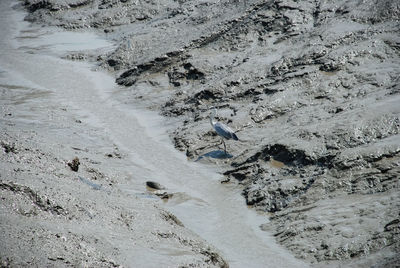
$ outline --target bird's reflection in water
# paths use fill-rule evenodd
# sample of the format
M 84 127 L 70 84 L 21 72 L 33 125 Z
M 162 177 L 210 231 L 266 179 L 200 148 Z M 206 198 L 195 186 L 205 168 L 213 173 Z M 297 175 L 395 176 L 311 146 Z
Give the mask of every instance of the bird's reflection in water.
M 204 158 L 208 158 L 225 159 L 231 158 L 234 156 L 222 150 L 214 150 L 199 156 L 195 161 L 195 162 L 200 160 Z

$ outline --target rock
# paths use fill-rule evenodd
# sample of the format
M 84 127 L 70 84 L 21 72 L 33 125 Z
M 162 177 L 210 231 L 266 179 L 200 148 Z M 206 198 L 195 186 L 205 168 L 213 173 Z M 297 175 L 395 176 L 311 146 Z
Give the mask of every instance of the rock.
M 67 164 L 71 169 L 72 170 L 76 172 L 77 172 L 79 168 L 80 162 L 78 157 L 75 157 L 75 158 L 68 162 Z
M 150 188 L 158 190 L 162 190 L 166 189 L 165 187 L 158 183 L 153 181 L 146 181 L 146 186 L 150 187 Z
M 118 60 L 112 59 L 108 59 L 107 62 L 109 66 L 113 67 L 117 65 L 118 65 L 119 61 L 118 63 Z
M 173 194 L 172 193 L 168 193 L 164 191 L 158 190 L 159 191 L 155 191 L 154 194 L 164 200 L 167 200 L 173 197 Z
M 1 140 L 0 144 L 3 148 L 5 153 L 16 153 L 17 151 L 15 145 L 16 144 L 10 144 L 6 142 L 2 141 Z

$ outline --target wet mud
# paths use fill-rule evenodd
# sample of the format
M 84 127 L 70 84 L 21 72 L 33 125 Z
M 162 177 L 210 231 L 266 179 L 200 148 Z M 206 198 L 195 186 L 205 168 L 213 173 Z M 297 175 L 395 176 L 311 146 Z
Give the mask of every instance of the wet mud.
M 89 115 L 79 112 L 76 91 L 82 92 L 90 87 L 99 90 L 99 86 L 92 82 L 90 68 L 72 64 L 53 55 L 72 45 L 84 50 L 77 35 L 77 39 L 66 42 L 58 37 L 67 35 L 39 25 L 35 27 L 23 22 L 24 13 L 18 3 L 11 1 L 0 1 L 0 30 L 2 37 L 0 41 L 0 239 L 0 267 L 165 267 L 169 265 L 176 267 L 227 267 L 226 262 L 216 248 L 188 229 L 173 215 L 160 206 L 158 200 L 147 193 L 144 182 L 137 178 L 141 175 L 132 171 L 132 162 L 104 131 L 104 127 L 92 123 Z M 94 80 L 103 82 L 100 75 Z M 77 81 L 72 87 L 71 81 Z
M 273 234 L 276 241 L 287 248 L 297 257 L 316 266 L 333 265 L 391 267 L 400 261 L 400 196 L 399 192 L 400 164 L 400 49 L 400 5 L 398 1 L 276 1 L 133 1 L 95 0 L 91 1 L 25 0 L 24 4 L 30 13 L 26 19 L 32 22 L 61 27 L 69 30 L 96 31 L 117 44 L 116 48 L 105 53 L 70 56 L 70 59 L 89 59 L 115 75 L 116 83 L 122 86 L 116 97 L 126 104 L 135 104 L 158 112 L 175 123 L 170 125 L 169 133 L 174 146 L 192 160 L 207 165 L 217 165 L 226 177 L 223 185 L 238 185 L 247 204 L 264 215 L 267 222 L 260 227 Z M 226 141 L 229 157 L 222 157 L 220 140 L 209 124 L 210 106 L 218 107 L 218 120 L 236 130 L 241 142 Z M 15 150 L 10 141 L 4 141 L 3 148 L 8 151 Z

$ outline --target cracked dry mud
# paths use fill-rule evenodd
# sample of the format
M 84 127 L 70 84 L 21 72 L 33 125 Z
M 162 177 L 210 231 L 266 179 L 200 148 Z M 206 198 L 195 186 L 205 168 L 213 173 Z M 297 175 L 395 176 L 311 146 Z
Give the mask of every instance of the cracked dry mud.
M 188 157 L 194 160 L 218 148 L 219 139 L 211 129 L 208 120 L 210 106 L 218 107 L 220 120 L 236 129 L 241 143 L 227 142 L 228 150 L 234 157 L 227 159 L 201 158 L 204 162 L 222 165 L 225 175 L 243 186 L 243 196 L 254 209 L 270 213 L 271 222 L 261 227 L 274 233 L 277 241 L 289 249 L 298 257 L 318 265 L 332 264 L 365 265 L 380 267 L 394 266 L 399 263 L 400 207 L 399 180 L 400 176 L 400 79 L 400 2 L 387 0 L 345 1 L 233 1 L 171 1 L 96 0 L 88 1 L 64 0 L 24 0 L 25 6 L 31 13 L 26 19 L 71 30 L 84 30 L 95 29 L 118 43 L 117 49 L 106 55 L 96 55 L 89 58 L 115 73 L 117 83 L 127 88 L 119 93 L 122 101 L 139 103 L 168 117 L 176 117 L 178 123 L 170 129 L 170 135 L 177 149 L 186 152 Z

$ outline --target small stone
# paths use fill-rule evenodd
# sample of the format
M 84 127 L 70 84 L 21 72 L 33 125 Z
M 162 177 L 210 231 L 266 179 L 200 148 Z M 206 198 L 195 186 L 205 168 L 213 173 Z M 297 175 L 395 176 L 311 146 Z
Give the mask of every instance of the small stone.
M 158 183 L 153 181 L 147 181 L 146 183 L 146 187 L 147 186 L 153 189 L 161 190 L 165 189 L 165 187 Z
M 75 158 L 67 163 L 68 165 L 71 169 L 72 170 L 76 172 L 77 172 L 79 168 L 80 162 L 78 157 L 75 157 Z
M 16 153 L 16 149 L 14 144 L 9 144 L 2 141 L 0 142 L 2 143 L 0 143 L 3 148 L 5 153 Z

